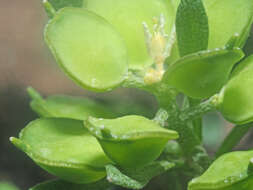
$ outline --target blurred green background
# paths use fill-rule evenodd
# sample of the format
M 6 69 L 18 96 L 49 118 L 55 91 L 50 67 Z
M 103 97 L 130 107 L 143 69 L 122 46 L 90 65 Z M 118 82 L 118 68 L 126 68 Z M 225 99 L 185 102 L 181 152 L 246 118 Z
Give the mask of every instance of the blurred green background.
M 43 41 L 43 29 L 48 19 L 45 14 L 40 0 L 0 0 L 0 97 L 0 181 L 10 181 L 21 189 L 25 189 L 52 177 L 37 166 L 31 160 L 9 143 L 9 136 L 17 136 L 19 131 L 30 121 L 38 117 L 29 109 L 29 99 L 26 93 L 26 88 L 30 85 L 46 96 L 53 94 L 82 95 L 100 101 L 109 103 L 114 102 L 115 106 L 120 106 L 121 102 L 126 102 L 130 107 L 135 104 L 143 106 L 145 111 L 136 111 L 148 117 L 152 117 L 157 109 L 156 103 L 153 97 L 143 92 L 133 89 L 118 89 L 112 92 L 103 94 L 96 94 L 83 90 L 70 81 L 58 68 Z M 211 113 L 205 116 L 204 122 L 205 126 L 204 131 L 205 144 L 211 154 L 213 153 L 224 137 L 231 129 L 232 125 L 226 122 L 216 113 Z M 237 148 L 244 149 L 251 146 L 253 133 L 249 133 Z M 248 54 L 253 53 L 253 36 L 248 40 L 245 50 Z M 129 110 L 118 110 L 127 114 Z

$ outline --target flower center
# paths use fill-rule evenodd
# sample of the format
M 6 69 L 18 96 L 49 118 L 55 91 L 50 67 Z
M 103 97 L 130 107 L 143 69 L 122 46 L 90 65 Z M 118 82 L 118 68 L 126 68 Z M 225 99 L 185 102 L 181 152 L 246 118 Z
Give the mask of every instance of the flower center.
M 169 37 L 165 32 L 165 19 L 163 14 L 161 14 L 159 18 L 153 18 L 153 32 L 151 32 L 148 26 L 144 21 L 143 24 L 144 32 L 145 36 L 147 49 L 149 54 L 153 60 L 154 64 L 154 68 L 152 64 L 152 66 L 148 68 L 145 74 L 144 78 L 144 82 L 147 84 L 151 84 L 159 82 L 162 78 L 165 71 L 164 68 L 164 63 L 166 59 L 166 58 L 170 56 L 172 47 L 176 39 L 175 29 L 174 25 L 172 29 Z

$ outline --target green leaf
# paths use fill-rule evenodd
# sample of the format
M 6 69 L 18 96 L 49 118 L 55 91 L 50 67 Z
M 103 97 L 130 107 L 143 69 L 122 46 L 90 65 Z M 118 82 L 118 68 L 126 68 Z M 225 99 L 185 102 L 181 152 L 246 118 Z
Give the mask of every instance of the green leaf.
M 244 43 L 248 36 L 252 22 L 253 12 L 253 0 L 239 0 L 241 1 L 235 0 L 204 0 L 203 2 L 206 8 L 209 24 L 209 44 L 208 49 L 211 49 L 219 47 L 223 47 L 227 42 L 235 33 L 239 33 L 240 39 L 237 47 L 243 47 Z
M 72 8 L 64 8 L 57 12 L 54 17 L 45 28 L 45 39 L 48 45 L 56 59 L 59 65 L 69 77 L 81 86 L 90 90 L 99 91 L 107 91 L 123 82 L 127 73 L 127 64 L 128 62 L 127 51 L 123 40 L 115 29 L 107 22 L 102 18 L 91 12 L 84 9 Z
M 81 121 L 66 119 L 38 119 L 28 124 L 22 131 L 19 136 L 19 139 L 13 137 L 10 139 L 13 144 L 24 152 L 36 163 L 41 167 L 51 173 L 65 180 L 76 183 L 89 183 L 97 181 L 106 176 L 104 166 L 112 162 L 106 156 L 96 139 L 96 138 L 89 134 L 88 130 L 84 128 Z
M 253 102 L 252 95 L 253 77 L 252 79 L 253 71 L 253 55 L 246 59 L 241 63 L 239 65 L 234 71 L 230 80 L 221 92 L 220 94 L 222 101 L 222 102 L 219 107 L 219 109 L 225 118 L 230 121 L 234 123 L 241 124 L 248 123 L 252 121 L 253 121 Z
M 170 130 L 165 129 L 161 127 L 155 122 L 140 116 L 131 115 L 115 119 L 99 119 L 90 117 L 86 122 L 85 120 L 85 125 L 94 136 L 96 136 L 102 147 L 104 151 L 110 159 L 116 163 L 120 166 L 124 168 L 131 168 L 142 167 L 150 163 L 159 157 L 167 142 L 170 140 L 178 138 L 177 132 Z
M 253 156 L 253 151 L 242 151 L 240 152 L 232 152 L 224 155 L 219 158 L 215 161 L 203 175 L 192 180 L 189 184 L 189 190 L 245 190 L 251 190 L 253 187 L 253 180 L 252 173 L 248 171 L 248 167 L 250 160 Z
M 38 92 L 31 88 L 28 88 L 28 92 L 32 100 L 30 103 L 31 109 L 40 115 L 38 116 L 45 117 L 67 118 L 71 119 L 84 120 L 88 118 L 90 116 L 111 118 L 116 116 L 116 114 L 115 114 L 110 111 L 104 106 L 101 105 L 87 98 L 80 97 L 76 97 L 60 95 L 51 96 L 46 99 L 43 99 Z
M 163 81 L 169 85 L 173 86 L 180 91 L 193 98 L 205 98 L 209 97 L 218 92 L 227 81 L 234 64 L 238 62 L 244 55 L 242 51 L 238 49 L 229 50 L 225 49 L 216 49 L 212 50 L 204 51 L 188 55 L 180 59 L 171 65 L 170 65 L 163 78 Z
M 51 180 L 37 185 L 29 189 L 30 190 L 111 190 L 112 185 L 105 180 L 102 180 L 95 183 L 87 184 L 77 184 L 71 183 L 61 180 Z
M 85 0 L 48 0 L 53 6 L 55 10 L 58 10 L 65 7 L 83 7 L 84 1 Z
M 186 55 L 189 54 L 197 52 L 202 50 L 206 50 L 208 46 L 208 39 L 209 33 L 208 24 L 208 20 L 202 0 L 181 0 L 181 2 L 177 10 L 176 19 L 176 27 L 178 46 L 180 54 L 181 57 Z
M 174 164 L 166 161 L 161 161 L 157 162 L 154 162 L 140 169 L 130 169 L 121 171 L 121 170 L 116 167 L 112 165 L 107 165 L 106 168 L 107 176 L 107 180 L 112 183 L 129 189 L 142 189 L 152 178 L 161 174 L 174 167 Z
M 154 17 L 158 18 L 162 13 L 165 18 L 165 33 L 170 35 L 175 18 L 175 12 L 178 1 L 162 0 L 124 0 L 87 0 L 87 9 L 92 11 L 103 17 L 111 23 L 119 32 L 124 39 L 126 44 L 129 56 L 129 68 L 136 69 L 141 69 L 144 67 L 150 66 L 154 62 L 148 54 L 145 39 L 143 27 L 143 22 L 147 23 L 148 27 L 153 29 L 154 23 Z
M 18 190 L 18 188 L 12 184 L 4 181 L 0 181 L 0 190 Z

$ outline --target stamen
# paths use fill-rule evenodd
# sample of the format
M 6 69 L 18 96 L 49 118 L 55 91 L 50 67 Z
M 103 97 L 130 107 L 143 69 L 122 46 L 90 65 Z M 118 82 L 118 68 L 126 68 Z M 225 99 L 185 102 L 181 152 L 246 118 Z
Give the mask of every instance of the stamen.
M 148 26 L 144 21 L 143 24 L 144 32 L 145 36 L 147 49 L 149 54 L 153 60 L 155 65 L 155 70 L 154 68 L 150 68 L 148 69 L 144 78 L 145 83 L 150 84 L 158 82 L 162 79 L 164 72 L 164 62 L 167 57 L 170 56 L 172 47 L 176 39 L 175 28 L 175 26 L 173 26 L 170 36 L 168 40 L 168 36 L 165 32 L 165 18 L 163 14 L 161 14 L 159 18 L 153 18 L 153 23 L 154 23 L 152 32 L 151 33 Z

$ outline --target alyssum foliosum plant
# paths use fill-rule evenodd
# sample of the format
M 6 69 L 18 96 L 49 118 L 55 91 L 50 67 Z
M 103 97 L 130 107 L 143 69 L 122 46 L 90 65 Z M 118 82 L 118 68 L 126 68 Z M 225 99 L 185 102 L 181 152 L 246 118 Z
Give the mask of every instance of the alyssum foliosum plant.
M 253 56 L 244 59 L 243 47 L 249 35 L 253 18 L 253 0 L 103 0 L 51 0 L 42 2 L 50 19 L 45 28 L 45 40 L 61 69 L 76 83 L 83 88 L 97 92 L 110 91 L 116 87 L 138 88 L 154 95 L 159 103 L 160 109 L 152 120 L 139 115 L 128 115 L 121 117 L 109 106 L 105 107 L 87 99 L 64 96 L 55 96 L 44 99 L 33 89 L 29 87 L 28 92 L 32 99 L 31 107 L 41 117 L 27 125 L 21 132 L 18 138 L 10 138 L 12 143 L 27 154 L 37 164 L 60 179 L 36 185 L 30 190 L 88 190 L 95 189 L 102 190 L 123 187 L 130 189 L 142 189 L 153 177 L 165 174 L 168 186 L 164 189 L 179 190 L 253 190 L 252 163 L 253 151 L 230 152 L 234 146 L 250 128 L 253 120 Z M 201 119 L 204 114 L 217 109 L 226 119 L 236 125 L 216 153 L 216 158 L 210 158 L 202 145 L 202 126 Z M 176 99 L 180 92 L 185 97 L 182 105 L 177 103 Z

